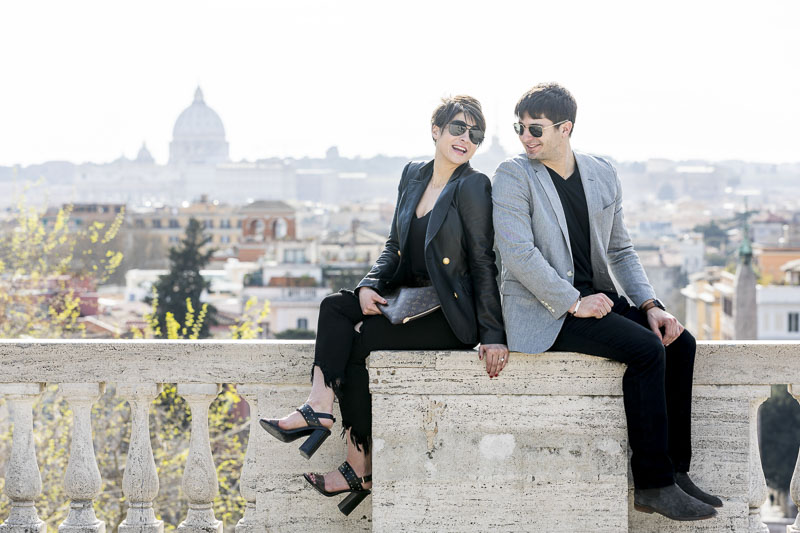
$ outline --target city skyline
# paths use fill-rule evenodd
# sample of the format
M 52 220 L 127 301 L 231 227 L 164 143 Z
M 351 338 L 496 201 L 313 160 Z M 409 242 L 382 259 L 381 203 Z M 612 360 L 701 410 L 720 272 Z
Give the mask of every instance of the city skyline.
M 573 146 L 628 161 L 650 158 L 798 162 L 800 158 L 790 142 L 800 109 L 793 98 L 800 88 L 797 69 L 792 67 L 800 38 L 790 26 L 800 14 L 797 4 L 767 2 L 755 13 L 726 2 L 725 8 L 679 1 L 662 10 L 625 1 L 599 7 L 585 2 L 572 9 L 512 1 L 489 9 L 477 2 L 462 2 L 463 12 L 455 18 L 444 6 L 412 3 L 399 12 L 356 1 L 344 8 L 313 1 L 304 7 L 261 5 L 248 2 L 142 3 L 131 9 L 92 1 L 78 7 L 51 2 L 34 2 L 2 8 L 6 20 L 15 22 L 0 37 L 0 47 L 17 52 L 0 58 L 11 82 L 0 87 L 0 166 L 27 165 L 55 160 L 101 163 L 135 155 L 144 140 L 158 163 L 166 163 L 173 122 L 200 84 L 210 105 L 223 118 L 232 161 L 274 157 L 320 157 L 333 145 L 346 157 L 411 156 L 433 152 L 429 137 L 429 114 L 441 96 L 463 92 L 481 99 L 488 121 L 487 138 L 497 133 L 506 152 L 517 153 L 518 142 L 511 127 L 515 100 L 536 81 L 558 80 L 575 93 L 579 106 Z

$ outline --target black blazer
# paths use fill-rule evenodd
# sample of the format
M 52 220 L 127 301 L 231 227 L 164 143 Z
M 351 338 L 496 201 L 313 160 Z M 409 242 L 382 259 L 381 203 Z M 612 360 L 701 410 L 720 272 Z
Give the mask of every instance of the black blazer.
M 489 178 L 466 163 L 456 169 L 434 205 L 428 224 L 425 242 L 425 261 L 430 278 L 437 291 L 445 317 L 458 339 L 465 343 L 502 344 L 506 343 L 499 292 L 496 281 L 497 270 L 493 248 L 494 239 L 492 217 L 491 184 Z M 384 249 L 369 273 L 363 278 L 358 287 L 369 287 L 382 294 L 407 283 L 411 270 L 407 252 L 408 238 L 412 217 L 432 175 L 433 160 L 427 163 L 411 162 L 404 168 L 398 191 L 398 198 L 389 236 Z

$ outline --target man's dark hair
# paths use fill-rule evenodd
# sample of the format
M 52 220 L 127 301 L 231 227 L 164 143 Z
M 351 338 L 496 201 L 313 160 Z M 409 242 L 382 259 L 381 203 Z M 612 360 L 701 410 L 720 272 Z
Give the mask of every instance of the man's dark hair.
M 437 126 L 441 129 L 452 121 L 458 113 L 463 112 L 465 116 L 471 118 L 479 129 L 486 131 L 486 121 L 482 111 L 480 102 L 475 98 L 465 95 L 457 95 L 457 96 L 442 98 L 441 104 L 434 110 L 431 119 L 431 126 Z
M 577 104 L 571 93 L 564 87 L 554 82 L 537 84 L 520 98 L 515 108 L 515 114 L 520 120 L 526 112 L 531 118 L 546 118 L 555 123 L 567 120 L 573 122 L 573 127 L 570 131 L 570 137 L 574 128 L 577 110 Z

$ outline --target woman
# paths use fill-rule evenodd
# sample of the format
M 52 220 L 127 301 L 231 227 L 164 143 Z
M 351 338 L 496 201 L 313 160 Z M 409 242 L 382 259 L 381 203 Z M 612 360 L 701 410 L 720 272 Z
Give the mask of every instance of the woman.
M 470 349 L 480 342 L 479 357 L 485 359 L 488 376 L 495 378 L 508 362 L 493 248 L 491 185 L 489 179 L 468 164 L 484 137 L 485 121 L 479 102 L 465 95 L 444 99 L 432 114 L 431 129 L 436 149 L 434 159 L 427 163 L 408 163 L 403 172 L 389 238 L 376 263 L 354 291 L 343 290 L 324 299 L 320 308 L 311 393 L 305 405 L 280 420 L 261 420 L 262 427 L 285 443 L 308 435 L 300 451 L 308 459 L 331 432 L 334 395 L 339 398 L 343 428 L 349 436 L 347 459 L 337 470 L 324 475 L 304 474 L 307 481 L 325 496 L 350 493 L 338 506 L 347 515 L 366 497 L 371 486 L 371 404 L 365 360 L 372 350 L 433 349 Z M 399 287 L 416 287 L 433 285 L 442 308 L 404 324 L 392 325 L 378 307 L 387 302 L 381 295 Z

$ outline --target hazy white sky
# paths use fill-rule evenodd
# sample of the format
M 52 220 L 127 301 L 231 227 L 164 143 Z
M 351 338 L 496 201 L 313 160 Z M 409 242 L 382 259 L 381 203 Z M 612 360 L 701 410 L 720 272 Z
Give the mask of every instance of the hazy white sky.
M 518 151 L 518 141 L 512 129 L 513 107 L 519 96 L 535 82 L 557 80 L 573 91 L 579 105 L 573 144 L 580 149 L 628 160 L 652 157 L 800 161 L 800 30 L 800 3 L 794 0 L 749 2 L 680 0 L 666 2 L 472 1 L 238 1 L 46 1 L 3 2 L 0 15 L 0 165 L 28 164 L 52 160 L 107 162 L 122 154 L 133 157 L 144 140 L 159 163 L 166 161 L 175 118 L 191 102 L 197 83 L 224 122 L 233 160 L 273 156 L 321 156 L 328 147 L 337 144 L 343 156 L 418 155 L 431 152 L 429 117 L 440 96 L 467 92 L 482 101 L 491 133 L 497 132 L 507 150 Z

